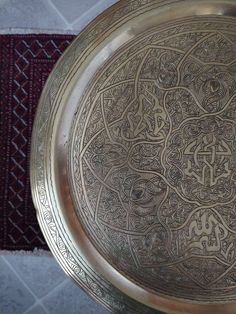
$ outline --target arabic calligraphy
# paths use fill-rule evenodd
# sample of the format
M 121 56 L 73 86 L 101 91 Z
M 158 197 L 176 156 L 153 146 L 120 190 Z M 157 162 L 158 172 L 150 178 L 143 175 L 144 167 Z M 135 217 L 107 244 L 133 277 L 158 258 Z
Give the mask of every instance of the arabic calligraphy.
M 226 157 L 232 154 L 228 144 L 222 139 L 218 144 L 216 138 L 214 134 L 211 134 L 203 136 L 201 144 L 196 140 L 189 144 L 185 150 L 183 154 L 193 156 L 194 163 L 190 160 L 188 160 L 187 167 L 185 170 L 186 175 L 195 177 L 200 184 L 211 187 L 217 184 L 218 180 L 221 178 L 227 178 L 231 174 L 231 170 L 229 168 L 229 162 Z
M 192 254 L 196 249 L 196 252 L 205 255 L 205 256 L 213 252 L 219 253 L 222 257 L 224 259 L 229 262 L 231 261 L 235 254 L 235 250 L 232 243 L 225 241 L 229 235 L 228 231 L 220 220 L 215 217 L 216 215 L 209 211 L 206 211 L 197 215 L 196 215 L 189 225 L 188 233 L 186 237 L 187 245 L 186 250 L 190 250 Z
M 78 189 L 73 190 L 75 201 L 81 209 L 78 214 L 94 245 L 114 266 L 135 281 L 143 284 L 147 281 L 149 287 L 159 292 L 180 294 L 184 298 L 199 296 L 199 287 L 215 293 L 229 289 L 236 289 L 236 284 L 230 279 L 236 262 L 235 250 L 236 244 L 236 208 L 235 204 L 236 188 L 236 87 L 235 62 L 236 48 L 235 39 L 223 23 L 209 30 L 211 23 L 191 23 L 191 33 L 189 26 L 178 28 L 174 26 L 161 31 L 152 30 L 151 34 L 147 34 L 137 43 L 128 47 L 123 47 L 121 52 L 116 54 L 114 62 L 107 62 L 93 85 L 82 107 L 87 108 L 77 120 L 73 143 L 73 170 L 72 175 Z M 226 51 L 209 48 L 223 46 Z M 216 29 L 222 30 L 219 34 Z
M 137 103 L 137 109 L 135 112 L 135 108 L 131 108 L 131 109 L 127 114 L 127 119 L 125 127 L 120 129 L 122 138 L 127 141 L 131 141 L 140 139 L 146 139 L 152 141 L 160 141 L 164 139 L 165 133 L 163 129 L 165 126 L 167 117 L 163 107 L 160 106 L 158 98 L 154 94 L 147 90 L 147 96 L 143 94 L 140 94 Z
M 234 154 L 236 153 L 233 136 L 235 129 L 234 124 L 229 122 L 225 123 L 217 117 L 209 117 L 189 120 L 171 136 L 168 142 L 168 147 L 166 151 L 166 172 L 170 179 L 182 195 L 189 196 L 200 204 L 210 204 L 214 205 L 218 202 L 227 202 L 234 197 L 235 189 L 234 176 L 235 170 Z M 172 171 L 175 171 L 173 175 Z

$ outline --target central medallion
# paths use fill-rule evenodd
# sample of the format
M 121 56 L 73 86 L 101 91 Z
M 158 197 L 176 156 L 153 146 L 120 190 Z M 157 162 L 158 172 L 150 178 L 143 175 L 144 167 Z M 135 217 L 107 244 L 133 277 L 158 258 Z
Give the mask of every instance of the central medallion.
M 81 104 L 81 110 L 75 120 L 71 153 L 71 188 L 79 217 L 88 236 L 100 253 L 118 270 L 136 282 L 158 292 L 187 299 L 211 301 L 212 296 L 220 295 L 221 300 L 229 297 L 234 299 L 236 294 L 236 203 L 236 49 L 235 25 L 221 22 L 217 19 L 179 21 L 162 29 L 154 29 L 125 46 L 97 73 Z

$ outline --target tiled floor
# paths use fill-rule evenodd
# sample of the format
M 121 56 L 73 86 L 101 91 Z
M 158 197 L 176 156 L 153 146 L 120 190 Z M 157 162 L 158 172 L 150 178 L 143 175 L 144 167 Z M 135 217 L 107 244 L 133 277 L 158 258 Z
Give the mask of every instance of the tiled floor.
M 49 30 L 60 33 L 63 32 L 70 32 L 77 33 L 95 17 L 105 9 L 116 2 L 118 0 L 0 0 L 0 32 L 12 32 L 24 32 L 27 28 L 27 32 L 31 28 L 35 31 Z
M 96 314 L 104 314 L 107 312 L 103 308 L 89 297 L 68 278 L 60 268 L 52 256 L 13 255 L 3 253 L 0 257 L 0 313 L 3 314 Z
M 61 270 L 52 256 L 11 255 L 2 253 L 0 256 L 0 314 L 90 314 L 101 314 L 106 312 L 101 306 L 97 304 L 72 282 Z M 0 0 L 0 33 L 14 33 L 45 32 L 62 33 L 66 32 L 77 33 L 97 15 L 118 0 Z

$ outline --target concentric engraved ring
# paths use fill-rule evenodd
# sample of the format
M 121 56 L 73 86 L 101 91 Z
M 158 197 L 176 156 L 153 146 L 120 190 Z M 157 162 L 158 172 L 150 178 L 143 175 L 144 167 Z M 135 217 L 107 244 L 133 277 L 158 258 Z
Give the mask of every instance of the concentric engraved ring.
M 50 248 L 66 272 L 93 297 L 115 313 L 140 314 L 153 314 L 158 309 L 169 313 L 194 314 L 220 313 L 231 314 L 236 312 L 236 231 L 235 182 L 236 160 L 235 155 L 236 121 L 236 24 L 235 20 L 236 4 L 233 0 L 121 0 L 93 22 L 81 33 L 56 66 L 43 92 L 36 117 L 32 141 L 31 172 L 32 191 L 40 225 Z
M 83 104 L 84 115 L 88 116 L 86 124 L 78 117 L 73 133 L 71 178 L 75 181 L 72 185 L 73 195 L 78 205 L 84 197 L 86 200 L 78 210 L 78 214 L 91 241 L 110 263 L 138 283 L 156 291 L 183 298 L 210 301 L 215 294 L 223 299 L 230 294 L 235 298 L 235 282 L 231 279 L 236 269 L 235 241 L 236 145 L 236 112 L 236 49 L 235 24 L 230 31 L 226 28 L 223 20 L 193 20 L 179 21 L 163 30 L 153 29 L 140 38 L 138 42 L 131 42 L 117 52 L 116 58 L 110 60 L 97 74 L 93 87 L 87 90 L 87 100 Z

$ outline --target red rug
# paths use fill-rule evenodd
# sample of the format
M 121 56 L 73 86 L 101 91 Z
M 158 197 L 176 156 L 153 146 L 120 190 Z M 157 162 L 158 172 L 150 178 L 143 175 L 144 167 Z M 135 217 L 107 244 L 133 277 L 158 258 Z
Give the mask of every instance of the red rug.
M 0 250 L 32 250 L 35 248 L 48 249 L 37 222 L 35 211 L 32 201 L 30 189 L 29 175 L 30 143 L 35 112 L 42 89 L 55 63 L 68 46 L 73 40 L 74 36 L 68 35 L 0 35 L 0 157 Z

